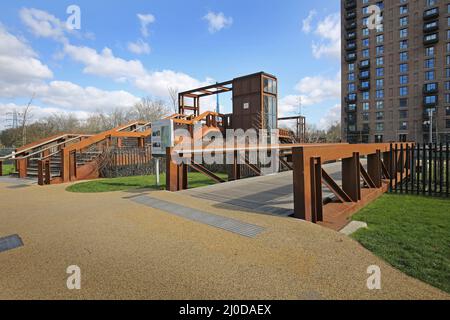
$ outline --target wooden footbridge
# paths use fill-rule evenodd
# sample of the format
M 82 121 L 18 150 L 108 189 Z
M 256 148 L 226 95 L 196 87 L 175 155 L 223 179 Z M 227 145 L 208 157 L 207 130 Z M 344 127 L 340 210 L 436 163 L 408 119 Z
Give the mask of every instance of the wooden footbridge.
M 246 207 L 251 210 L 272 214 L 289 215 L 291 205 L 292 207 L 291 215 L 296 218 L 324 225 L 339 230 L 348 223 L 348 217 L 379 197 L 411 174 L 412 169 L 408 161 L 414 148 L 412 143 L 394 144 L 375 144 L 353 145 L 348 144 L 298 145 L 278 145 L 268 146 L 266 151 L 279 152 L 280 165 L 293 170 L 289 173 L 275 174 L 271 176 L 241 182 L 225 183 L 221 186 L 211 187 L 201 190 L 184 191 L 195 197 L 212 201 L 218 204 Z M 256 167 L 240 159 L 248 159 L 248 153 L 259 148 L 250 146 L 231 148 L 209 148 L 186 150 L 181 151 L 171 148 L 167 149 L 167 169 L 166 182 L 167 190 L 175 192 L 188 189 L 187 168 L 201 172 L 219 182 L 223 182 L 203 165 L 192 161 L 195 155 L 210 153 L 232 155 L 233 163 L 227 164 L 233 168 L 229 172 L 229 181 L 239 180 L 241 167 Z M 174 162 L 175 156 L 178 161 L 184 158 L 184 163 Z

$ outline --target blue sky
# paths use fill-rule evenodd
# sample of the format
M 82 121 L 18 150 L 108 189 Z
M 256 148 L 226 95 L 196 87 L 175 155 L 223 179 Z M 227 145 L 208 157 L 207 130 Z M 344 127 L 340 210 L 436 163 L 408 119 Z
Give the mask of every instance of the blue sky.
M 167 99 L 167 86 L 183 90 L 214 81 L 225 81 L 241 75 L 261 71 L 272 73 L 279 78 L 280 111 L 285 115 L 298 113 L 297 102 L 301 96 L 304 105 L 303 112 L 310 122 L 323 127 L 339 118 L 340 91 L 339 14 L 339 0 L 261 2 L 257 0 L 222 0 L 164 1 L 160 0 L 138 1 L 2 1 L 0 9 L 0 117 L 15 108 L 20 108 L 35 93 L 34 114 L 35 119 L 56 112 L 72 112 L 81 116 L 99 110 L 127 107 L 143 96 Z M 65 22 L 69 16 L 66 12 L 68 5 L 77 5 L 81 10 L 81 30 L 67 30 Z M 222 104 L 227 105 L 227 97 L 222 97 Z

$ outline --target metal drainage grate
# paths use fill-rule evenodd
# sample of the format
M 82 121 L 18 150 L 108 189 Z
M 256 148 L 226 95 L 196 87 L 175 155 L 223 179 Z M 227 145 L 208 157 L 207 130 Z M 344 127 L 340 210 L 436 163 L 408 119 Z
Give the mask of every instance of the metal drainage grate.
M 152 198 L 148 196 L 139 196 L 132 199 L 132 201 L 149 207 L 167 212 L 177 216 L 224 230 L 241 235 L 246 237 L 253 238 L 263 232 L 265 228 L 259 226 L 220 216 L 197 210 L 172 203 L 157 199 Z
M 0 238 L 0 252 L 2 252 L 14 249 L 20 247 L 21 247 L 24 245 L 21 238 L 17 235 L 11 235 L 13 236 L 3 237 L 5 238 Z

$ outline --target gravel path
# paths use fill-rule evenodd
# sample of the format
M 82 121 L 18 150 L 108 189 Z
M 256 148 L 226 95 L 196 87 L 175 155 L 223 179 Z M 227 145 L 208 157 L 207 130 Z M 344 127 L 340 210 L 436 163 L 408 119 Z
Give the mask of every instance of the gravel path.
M 23 239 L 24 247 L 0 253 L 0 299 L 450 299 L 449 295 L 405 275 L 389 266 L 352 240 L 336 232 L 298 220 L 220 208 L 207 201 L 200 202 L 190 196 L 163 192 L 150 192 L 152 197 L 262 227 L 266 230 L 254 238 L 245 237 L 142 205 L 127 198 L 140 193 L 73 194 L 64 191 L 64 186 L 10 188 L 11 184 L 0 182 L 0 237 L 17 234 Z M 367 268 L 371 265 L 379 265 L 382 271 L 382 290 L 372 292 L 366 288 Z M 66 267 L 78 264 L 82 273 L 81 291 L 71 291 L 66 288 Z

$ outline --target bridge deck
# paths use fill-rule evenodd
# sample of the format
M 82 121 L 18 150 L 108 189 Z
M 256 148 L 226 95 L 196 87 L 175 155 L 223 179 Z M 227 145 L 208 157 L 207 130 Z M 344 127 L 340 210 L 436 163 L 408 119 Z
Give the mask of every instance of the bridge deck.
M 293 181 L 292 172 L 284 172 L 279 174 L 240 180 L 222 184 L 218 184 L 206 187 L 182 191 L 181 193 L 197 198 L 209 200 L 215 202 L 219 206 L 234 206 L 254 212 L 260 212 L 266 214 L 284 216 L 291 216 L 294 210 L 293 187 Z M 340 186 L 341 183 L 341 163 L 326 164 L 324 168 Z M 324 186 L 323 189 L 323 199 L 334 197 L 332 192 Z

